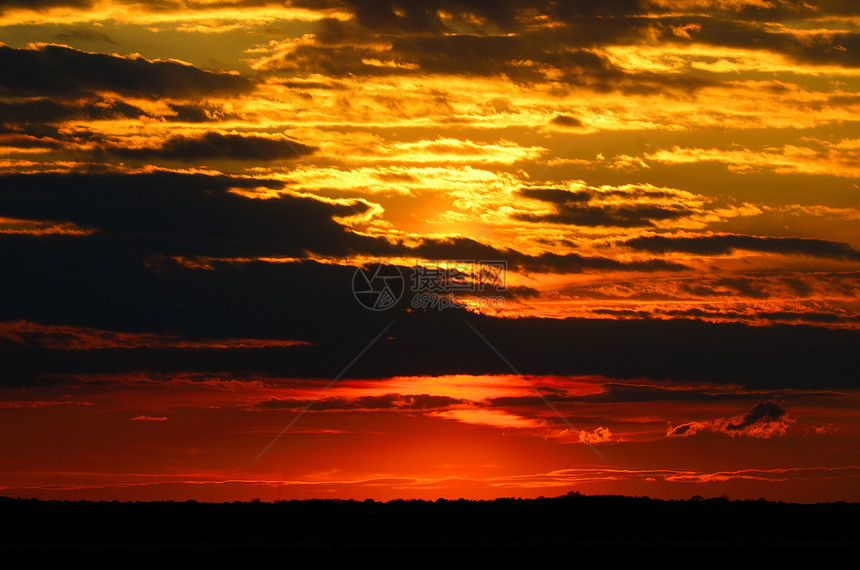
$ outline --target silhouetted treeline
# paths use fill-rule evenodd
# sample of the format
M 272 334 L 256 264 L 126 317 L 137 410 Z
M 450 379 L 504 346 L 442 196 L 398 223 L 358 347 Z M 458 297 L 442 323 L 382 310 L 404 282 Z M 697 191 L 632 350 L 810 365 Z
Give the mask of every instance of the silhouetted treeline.
M 399 500 L 386 502 L 342 500 L 309 500 L 223 503 L 42 501 L 31 499 L 0 498 L 0 543 L 4 549 L 182 549 L 314 548 L 389 547 L 400 548 L 461 547 L 513 548 L 519 546 L 563 547 L 602 544 L 632 544 L 671 547 L 732 545 L 798 547 L 856 547 L 860 529 L 860 503 L 799 504 L 721 499 L 659 500 L 641 497 L 567 495 L 562 497 L 530 499 L 498 499 L 491 501 L 447 500 Z

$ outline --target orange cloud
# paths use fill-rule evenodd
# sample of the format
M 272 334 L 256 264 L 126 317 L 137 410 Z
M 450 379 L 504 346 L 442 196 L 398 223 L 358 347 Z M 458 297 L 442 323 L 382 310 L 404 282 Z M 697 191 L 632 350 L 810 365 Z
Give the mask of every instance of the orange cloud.
M 613 436 L 610 430 L 605 427 L 599 427 L 591 432 L 583 430 L 579 431 L 579 441 L 591 445 L 613 441 Z

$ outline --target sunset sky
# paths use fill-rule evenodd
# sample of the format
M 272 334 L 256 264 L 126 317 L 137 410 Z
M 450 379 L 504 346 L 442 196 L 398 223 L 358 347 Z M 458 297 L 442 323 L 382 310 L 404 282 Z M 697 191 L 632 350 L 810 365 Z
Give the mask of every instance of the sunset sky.
M 860 499 L 860 5 L 852 0 L 422 0 L 395 2 L 380 0 L 0 0 L 0 495 L 51 499 L 177 500 L 471 498 L 556 496 L 568 492 L 686 498 L 694 495 L 810 502 Z M 367 307 L 380 291 L 391 284 L 396 303 Z M 416 276 L 453 275 L 441 288 Z

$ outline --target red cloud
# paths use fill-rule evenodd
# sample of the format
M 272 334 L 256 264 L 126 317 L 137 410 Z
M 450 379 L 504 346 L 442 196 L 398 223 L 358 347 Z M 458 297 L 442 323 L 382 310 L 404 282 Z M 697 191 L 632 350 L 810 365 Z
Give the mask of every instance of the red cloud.
M 776 437 L 785 435 L 789 425 L 796 420 L 786 417 L 786 411 L 773 402 L 762 402 L 746 415 L 727 418 L 718 418 L 714 420 L 701 422 L 690 422 L 670 428 L 666 435 L 670 437 L 687 437 L 703 431 L 722 433 L 732 436 L 744 436 L 762 438 Z

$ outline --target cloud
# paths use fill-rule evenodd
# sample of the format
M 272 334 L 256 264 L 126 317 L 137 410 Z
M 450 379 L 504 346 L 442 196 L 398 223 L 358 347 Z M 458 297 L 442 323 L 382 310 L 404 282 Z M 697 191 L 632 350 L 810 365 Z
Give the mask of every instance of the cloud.
M 347 378 L 383 378 L 400 375 L 509 374 L 511 370 L 500 354 L 523 374 L 597 375 L 619 379 L 658 379 L 686 383 L 735 384 L 753 389 L 803 388 L 820 390 L 856 387 L 856 353 L 860 332 L 799 325 L 750 326 L 689 320 L 507 319 L 469 314 L 460 310 L 406 312 L 399 305 L 386 312 L 365 311 L 354 299 L 349 287 L 356 268 L 322 263 L 213 262 L 204 270 L 172 262 L 146 265 L 128 257 L 128 247 L 120 245 L 101 253 L 67 245 L 82 238 L 8 240 L 0 235 L 0 264 L 16 277 L 0 281 L 0 319 L 48 323 L 72 323 L 109 331 L 168 331 L 181 338 L 248 338 L 301 339 L 313 344 L 304 346 L 217 349 L 168 347 L 106 348 L 98 351 L 46 349 L 0 339 L 0 383 L 9 387 L 69 382 L 69 375 L 146 370 L 246 371 L 281 378 L 333 378 L 366 347 L 367 351 L 349 369 Z M 627 401 L 683 399 L 683 394 L 618 394 L 607 397 Z M 386 337 L 369 344 L 384 329 Z
M 550 121 L 551 124 L 563 127 L 573 127 L 577 128 L 583 126 L 583 122 L 576 117 L 570 115 L 562 114 L 556 114 Z
M 130 333 L 64 325 L 48 325 L 23 321 L 0 322 L 0 340 L 48 350 L 77 350 L 139 348 L 217 349 L 238 349 L 300 346 L 308 344 L 301 341 L 270 339 L 215 338 L 189 339 L 167 334 Z
M 392 393 L 378 396 L 359 396 L 354 398 L 340 397 L 330 397 L 313 400 L 295 398 L 289 399 L 281 399 L 273 398 L 256 404 L 256 409 L 279 409 L 302 410 L 309 406 L 311 411 L 345 411 L 366 410 L 411 411 L 423 411 L 445 409 L 455 406 L 467 405 L 469 401 L 445 396 L 421 394 L 413 395 Z
M 0 132 L 26 132 L 31 134 L 59 136 L 57 124 L 70 119 L 85 120 L 112 120 L 128 118 L 136 119 L 149 114 L 137 106 L 120 101 L 108 101 L 98 97 L 77 101 L 64 101 L 42 98 L 13 101 L 0 101 Z
M 59 33 L 54 36 L 56 39 L 62 42 L 69 42 L 75 40 L 87 42 L 103 42 L 115 45 L 117 42 L 111 37 L 105 33 L 84 29 L 75 29 Z
M 0 14 L 12 8 L 35 10 L 41 10 L 56 7 L 61 7 L 87 8 L 93 5 L 93 0 L 0 0 Z
M 713 284 L 718 287 L 722 286 L 734 291 L 742 296 L 760 299 L 767 298 L 771 295 L 762 289 L 752 280 L 748 278 L 736 277 L 728 277 L 715 280 Z M 720 296 L 724 293 L 715 290 L 714 295 Z M 699 294 L 703 293 L 700 289 Z
M 416 245 L 396 243 L 351 232 L 332 218 L 366 213 L 371 206 L 363 201 L 328 203 L 314 198 L 287 194 L 263 200 L 236 193 L 231 189 L 252 189 L 256 186 L 279 189 L 283 183 L 250 178 L 179 174 L 156 172 L 136 175 L 102 174 L 39 174 L 6 176 L 0 191 L 0 216 L 28 220 L 56 220 L 98 230 L 83 246 L 102 249 L 105 253 L 114 247 L 107 242 L 126 243 L 130 250 L 145 259 L 154 255 L 226 257 L 305 256 L 311 253 L 330 256 L 357 253 L 369 255 L 398 255 L 431 260 L 457 260 L 467 256 L 488 260 L 503 260 L 522 271 L 557 273 L 595 271 L 627 271 L 644 272 L 677 271 L 684 269 L 683 265 L 662 260 L 619 261 L 608 257 L 547 253 L 530 255 L 514 250 L 501 250 L 467 238 L 425 238 Z M 227 152 L 222 148 L 211 152 Z
M 161 146 L 133 148 L 113 147 L 107 149 L 111 154 L 128 158 L 158 158 L 188 162 L 211 159 L 250 160 L 272 161 L 282 159 L 296 159 L 315 152 L 315 148 L 281 136 L 274 137 L 254 135 L 226 134 L 215 132 L 208 132 L 198 136 L 175 135 L 167 139 Z
M 139 421 L 156 422 L 167 421 L 168 417 L 162 416 L 159 417 L 153 416 L 140 415 L 135 417 L 130 421 Z
M 501 428 L 530 429 L 541 429 L 545 425 L 539 420 L 523 417 L 500 410 L 474 408 L 472 409 L 456 409 L 437 412 L 432 412 L 434 416 L 470 424 L 485 425 Z
M 517 220 L 538 223 L 542 222 L 589 227 L 650 227 L 661 221 L 677 219 L 695 214 L 701 211 L 696 207 L 701 204 L 691 199 L 693 195 L 683 196 L 679 193 L 672 195 L 669 191 L 643 187 L 640 191 L 630 192 L 620 190 L 602 190 L 588 189 L 568 190 L 553 188 L 524 188 L 518 191 L 520 196 L 552 205 L 555 211 L 550 213 L 516 212 L 512 217 Z
M 197 123 L 220 121 L 238 118 L 238 115 L 227 112 L 222 106 L 211 104 L 189 103 L 180 104 L 176 103 L 169 103 L 168 107 L 176 114 L 172 115 L 164 115 L 163 118 L 170 121 Z
M 860 261 L 860 251 L 845 243 L 811 238 L 779 237 L 766 237 L 732 234 L 718 235 L 680 237 L 666 236 L 648 236 L 628 240 L 623 244 L 635 249 L 656 253 L 679 252 L 701 255 L 725 255 L 737 250 L 742 250 L 769 253 L 804 255 L 827 258 Z
M 207 96 L 236 94 L 251 89 L 251 82 L 240 75 L 222 72 L 211 72 L 186 64 L 173 61 L 148 60 L 139 56 L 125 57 L 80 51 L 61 45 L 41 44 L 32 49 L 20 49 L 0 45 L 0 65 L 5 71 L 0 77 L 0 93 L 66 98 L 99 92 L 112 92 L 120 95 L 153 99 L 170 98 L 194 98 Z
M 691 15 L 678 18 L 666 18 L 655 23 L 660 28 L 662 39 L 672 39 L 681 44 L 692 43 L 778 53 L 798 63 L 817 65 L 835 65 L 847 67 L 857 67 L 860 63 L 856 50 L 860 42 L 860 34 L 835 27 L 828 29 L 826 24 L 817 29 L 809 30 L 799 28 L 789 21 L 802 16 L 795 12 L 785 11 L 780 14 L 754 15 L 750 19 L 712 17 Z M 837 15 L 840 11 L 833 2 L 828 5 L 810 6 L 809 16 L 820 18 L 824 15 Z M 679 25 L 686 26 L 687 34 L 679 34 L 675 31 Z M 854 8 L 846 11 L 856 17 L 858 11 Z M 784 18 L 784 23 L 778 23 L 774 18 Z
M 613 437 L 611 431 L 605 427 L 598 427 L 591 432 L 583 430 L 579 431 L 579 442 L 593 445 L 613 441 Z
M 420 27 L 401 26 L 385 37 L 391 42 L 382 44 L 376 35 L 376 26 L 387 27 L 380 19 L 372 18 L 365 21 L 358 17 L 358 26 L 325 20 L 319 33 L 285 41 L 273 47 L 271 53 L 260 58 L 254 65 L 256 70 L 289 72 L 298 76 L 321 74 L 333 77 L 447 75 L 470 77 L 503 77 L 520 86 L 554 82 L 566 88 L 579 87 L 602 92 L 617 91 L 644 94 L 668 91 L 692 91 L 713 83 L 710 79 L 677 73 L 657 73 L 650 71 L 627 71 L 615 65 L 603 53 L 586 47 L 591 39 L 605 41 L 607 36 L 580 24 L 573 29 L 567 26 L 562 30 L 521 30 L 514 34 L 501 35 L 478 30 L 473 33 L 444 33 L 444 27 L 434 26 L 419 33 Z M 607 23 L 597 20 L 588 25 L 601 28 L 614 27 L 615 38 L 634 34 L 645 27 L 635 21 L 617 20 Z
M 701 422 L 690 422 L 670 428 L 666 435 L 668 437 L 687 437 L 702 432 L 712 432 L 726 434 L 733 437 L 738 436 L 761 438 L 767 438 L 784 436 L 788 428 L 795 420 L 786 416 L 786 411 L 773 402 L 758 403 L 755 408 L 744 416 L 737 416 L 730 418 L 719 418 L 714 420 Z
M 683 264 L 657 259 L 651 259 L 639 261 L 619 261 L 611 258 L 595 256 L 582 256 L 576 253 L 558 254 L 547 252 L 536 256 L 518 255 L 512 256 L 512 262 L 524 271 L 533 272 L 560 273 L 579 273 L 589 271 L 619 271 L 658 272 L 662 271 L 675 272 L 687 269 Z
M 467 255 L 476 259 L 506 261 L 509 265 L 526 272 L 553 273 L 579 273 L 589 271 L 633 271 L 640 272 L 679 271 L 687 268 L 683 265 L 658 259 L 625 262 L 606 257 L 594 256 L 583 256 L 575 253 L 559 254 L 548 252 L 536 255 L 529 255 L 513 250 L 501 250 L 468 238 L 457 237 L 453 238 L 435 238 L 425 239 L 418 245 L 405 249 L 404 254 L 431 260 L 455 260 Z
M 82 246 L 112 248 L 106 240 L 128 245 L 127 255 L 149 256 L 156 254 L 188 256 L 239 257 L 275 255 L 302 256 L 308 251 L 332 255 L 342 255 L 354 249 L 373 254 L 388 251 L 386 242 L 351 233 L 332 219 L 366 212 L 369 207 L 365 202 L 329 203 L 309 197 L 285 195 L 264 200 L 239 195 L 232 189 L 280 188 L 283 183 L 247 178 L 154 172 L 147 174 L 128 175 L 114 174 L 47 174 L 4 176 L 0 190 L 0 215 L 14 218 L 65 221 L 100 230 L 87 242 L 80 242 Z M 227 152 L 229 144 L 222 148 L 206 149 L 212 152 Z M 254 148 L 257 140 L 242 142 Z M 205 150 L 191 145 L 196 153 Z
M 41 149 L 48 150 L 60 147 L 60 142 L 54 139 L 47 137 L 38 137 L 21 134 L 13 134 L 0 134 L 0 148 L 4 147 L 8 148 L 25 149 Z

